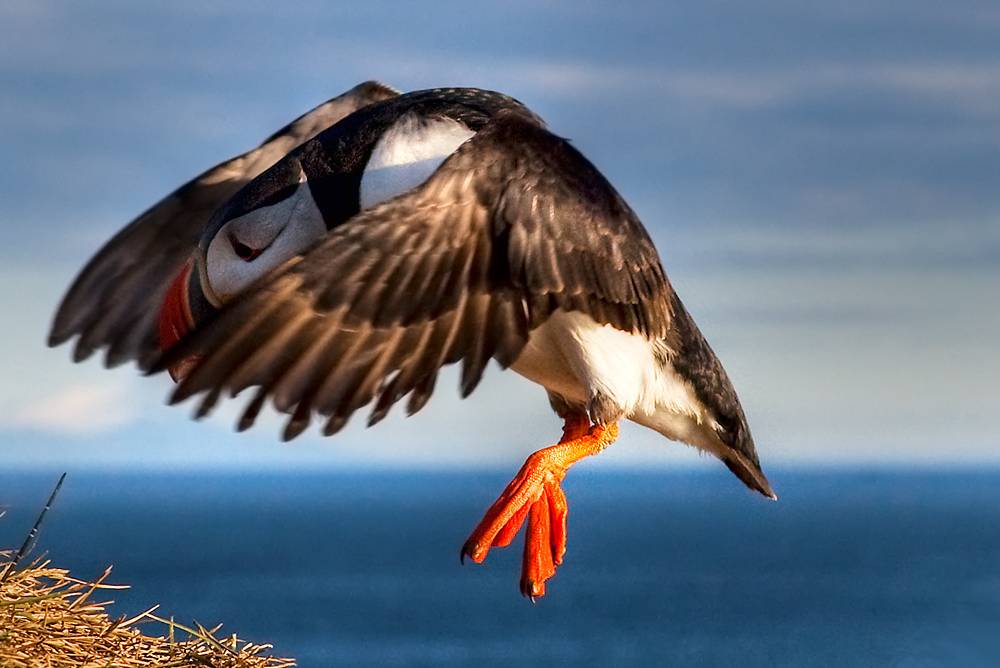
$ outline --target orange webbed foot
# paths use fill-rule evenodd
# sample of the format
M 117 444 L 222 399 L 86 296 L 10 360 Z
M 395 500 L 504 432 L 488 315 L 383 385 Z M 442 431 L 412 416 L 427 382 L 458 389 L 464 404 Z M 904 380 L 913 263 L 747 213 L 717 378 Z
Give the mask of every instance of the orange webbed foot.
M 565 496 L 558 484 L 551 486 L 546 485 L 542 496 L 531 505 L 525 539 L 520 586 L 521 593 L 533 601 L 545 594 L 545 582 L 555 574 L 557 566 L 561 564 L 566 548 L 565 520 L 566 516 Z M 562 519 L 558 520 L 556 516 L 557 496 L 562 499 Z
M 491 547 L 506 547 L 510 543 L 527 520 L 520 586 L 522 594 L 534 601 L 545 594 L 545 582 L 554 575 L 566 552 L 568 504 L 560 484 L 569 466 L 583 457 L 601 450 L 617 437 L 617 424 L 606 427 L 593 426 L 584 418 L 566 420 L 563 437 L 559 444 L 540 450 L 529 457 L 518 473 L 488 510 L 461 550 L 462 562 L 467 556 L 476 563 L 484 561 Z

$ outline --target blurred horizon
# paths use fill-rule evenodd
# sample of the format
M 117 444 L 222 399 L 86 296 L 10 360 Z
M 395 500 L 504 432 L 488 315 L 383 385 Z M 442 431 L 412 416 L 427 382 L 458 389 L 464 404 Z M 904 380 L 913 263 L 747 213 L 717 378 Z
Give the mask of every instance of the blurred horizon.
M 570 542 L 564 565 L 548 584 L 546 597 L 533 606 L 518 594 L 519 544 L 491 552 L 486 563 L 459 565 L 456 549 L 511 471 L 475 474 L 303 475 L 71 475 L 42 528 L 36 553 L 81 579 L 97 577 L 113 562 L 111 582 L 131 586 L 113 593 L 111 616 L 131 616 L 159 603 L 158 615 L 211 626 L 224 622 L 223 632 L 274 645 L 275 655 L 296 657 L 299 666 L 649 666 L 997 666 L 1000 650 L 995 640 L 1000 590 L 1000 473 L 840 475 L 824 471 L 776 480 L 785 502 L 754 498 L 725 470 L 680 476 L 612 474 L 581 466 L 564 481 L 570 504 Z M 51 478 L 0 473 L 0 488 L 16 500 L 0 523 L 0 546 L 19 545 L 49 493 Z
M 138 214 L 201 170 L 249 148 L 298 114 L 366 79 L 378 79 L 405 91 L 451 84 L 503 90 L 526 103 L 595 162 L 636 211 L 657 243 L 670 279 L 731 375 L 749 419 L 765 471 L 805 467 L 1000 468 L 1000 431 L 996 429 L 1000 275 L 1000 64 L 1000 8 L 986 1 L 944 6 L 927 0 L 808 6 L 781 0 L 753 4 L 638 2 L 627 10 L 594 2 L 512 3 L 470 11 L 467 3 L 338 5 L 304 1 L 288 14 L 256 2 L 173 3 L 153 6 L 110 0 L 86 4 L 14 0 L 0 7 L 0 209 L 0 273 L 6 344 L 0 356 L 0 441 L 7 469 L 143 469 L 510 468 L 560 434 L 542 389 L 493 366 L 471 398 L 459 402 L 455 370 L 445 370 L 427 409 L 404 421 L 400 408 L 376 429 L 364 430 L 361 414 L 334 440 L 311 431 L 290 445 L 279 443 L 279 419 L 267 419 L 246 435 L 232 433 L 239 399 L 202 424 L 190 422 L 191 406 L 164 408 L 169 381 L 143 377 L 131 366 L 106 372 L 97 359 L 73 366 L 69 346 L 50 351 L 44 344 L 52 312 L 77 271 L 106 240 Z M 719 467 L 717 462 L 634 425 L 590 466 L 616 468 Z

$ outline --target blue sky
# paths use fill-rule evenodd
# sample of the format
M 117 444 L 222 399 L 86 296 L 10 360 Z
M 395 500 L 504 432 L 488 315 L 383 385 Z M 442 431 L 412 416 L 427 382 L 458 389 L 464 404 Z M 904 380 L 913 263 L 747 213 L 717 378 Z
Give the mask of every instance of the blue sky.
M 764 465 L 957 464 L 999 463 L 1000 193 L 1000 6 L 992 2 L 721 2 L 659 3 L 515 2 L 475 8 L 467 3 L 296 2 L 293 9 L 252 2 L 81 3 L 10 0 L 0 7 L 0 222 L 6 242 L 0 247 L 4 344 L 0 357 L 0 442 L 8 467 L 108 466 L 131 468 L 512 465 L 559 434 L 542 390 L 494 368 L 472 399 L 458 402 L 456 374 L 446 372 L 431 406 L 414 419 L 392 419 L 372 431 L 353 425 L 332 441 L 311 433 L 291 445 L 278 444 L 276 419 L 240 437 L 231 433 L 234 407 L 199 425 L 187 421 L 188 408 L 165 408 L 166 379 L 142 379 L 134 369 L 70 364 L 68 349 L 48 350 L 42 345 L 52 311 L 74 273 L 107 237 L 151 203 L 203 168 L 251 146 L 300 112 L 364 79 L 377 78 L 403 89 L 469 84 L 509 92 L 528 104 L 593 159 L 632 204 L 654 236 L 672 280 L 734 379 L 748 413 Z M 634 426 L 602 458 L 604 466 L 688 466 L 704 462 L 693 452 Z

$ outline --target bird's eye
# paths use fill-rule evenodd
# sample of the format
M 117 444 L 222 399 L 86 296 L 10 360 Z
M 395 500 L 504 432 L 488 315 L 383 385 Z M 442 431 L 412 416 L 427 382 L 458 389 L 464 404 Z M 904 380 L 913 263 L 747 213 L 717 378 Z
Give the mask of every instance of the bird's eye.
M 261 254 L 262 249 L 256 249 L 240 241 L 233 235 L 229 235 L 229 240 L 236 255 L 243 260 L 248 262 L 253 260 Z

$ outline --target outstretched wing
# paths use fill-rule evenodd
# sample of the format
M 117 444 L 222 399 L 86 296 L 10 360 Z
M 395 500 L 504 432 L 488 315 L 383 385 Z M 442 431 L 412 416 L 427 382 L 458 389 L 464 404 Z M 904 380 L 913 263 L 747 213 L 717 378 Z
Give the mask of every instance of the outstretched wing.
M 596 168 L 567 143 L 520 114 L 503 112 L 458 149 L 423 185 L 360 214 L 333 230 L 320 244 L 244 293 L 157 362 L 156 370 L 196 354 L 201 360 L 176 389 L 173 402 L 207 391 L 200 413 L 207 413 L 225 390 L 234 394 L 253 385 L 259 388 L 239 427 L 248 428 L 269 395 L 278 409 L 292 414 L 284 435 L 292 438 L 305 428 L 314 412 L 327 417 L 325 433 L 336 433 L 354 411 L 374 401 L 370 424 L 382 419 L 394 403 L 409 393 L 408 412 L 418 411 L 430 397 L 440 366 L 462 362 L 462 396 L 473 391 L 491 357 L 505 367 L 515 362 L 531 331 L 557 309 L 585 311 L 599 322 L 660 338 L 669 328 L 669 288 L 654 247 L 638 220 Z
M 135 358 L 141 368 L 148 368 L 158 351 L 156 328 L 157 314 L 170 280 L 185 262 L 196 245 L 212 213 L 248 182 L 267 169 L 293 149 L 356 110 L 374 102 L 396 96 L 398 92 L 377 82 L 366 82 L 316 107 L 275 133 L 257 148 L 213 167 L 179 188 L 145 212 L 118 233 L 95 255 L 76 278 L 56 313 L 49 338 L 49 345 L 56 346 L 78 335 L 73 357 L 79 362 L 102 348 L 106 348 L 105 364 L 110 367 Z

